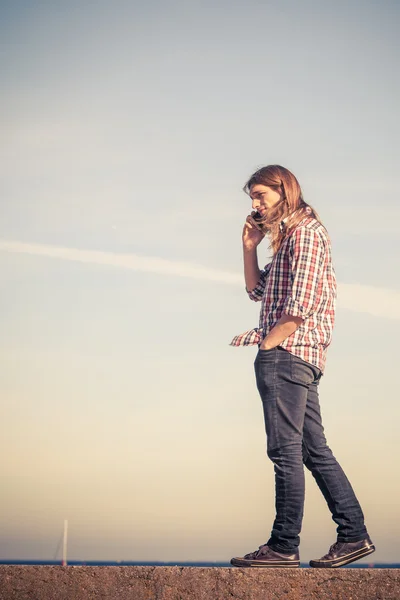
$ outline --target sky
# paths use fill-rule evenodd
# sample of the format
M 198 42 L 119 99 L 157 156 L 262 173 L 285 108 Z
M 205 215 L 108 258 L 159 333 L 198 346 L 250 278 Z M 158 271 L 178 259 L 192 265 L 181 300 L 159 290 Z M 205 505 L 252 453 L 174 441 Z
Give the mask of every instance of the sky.
M 69 525 L 68 557 L 83 560 L 225 561 L 251 551 L 268 539 L 274 515 L 273 467 L 267 457 L 262 411 L 253 375 L 254 348 L 231 348 L 232 336 L 257 325 L 259 305 L 248 301 L 242 276 L 241 229 L 251 206 L 241 187 L 259 166 L 281 163 L 298 177 L 306 200 L 317 209 L 331 236 L 339 291 L 336 328 L 319 394 L 327 440 L 349 477 L 364 510 L 368 531 L 377 547 L 374 562 L 399 562 L 399 394 L 395 375 L 400 330 L 399 77 L 398 2 L 289 0 L 153 1 L 4 0 L 0 2 L 1 137 L 0 160 L 1 201 L 0 238 L 1 293 L 0 452 L 2 507 L 0 514 L 0 559 L 58 559 L 57 549 L 65 518 Z M 301 561 L 322 556 L 335 540 L 335 524 L 313 479 L 307 472 L 305 517 L 301 537 Z M 271 260 L 267 240 L 258 248 L 261 265 Z

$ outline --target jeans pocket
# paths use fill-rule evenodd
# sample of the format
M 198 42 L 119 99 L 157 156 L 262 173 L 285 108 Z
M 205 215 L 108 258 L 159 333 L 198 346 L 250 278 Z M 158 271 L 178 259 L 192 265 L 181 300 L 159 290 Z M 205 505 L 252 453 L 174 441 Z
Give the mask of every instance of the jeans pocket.
M 269 365 L 274 364 L 276 359 L 275 356 L 276 352 L 276 348 L 265 350 L 259 348 L 257 354 L 255 358 L 254 365 Z
M 318 368 L 304 361 L 300 358 L 291 354 L 291 378 L 293 382 L 303 385 L 309 386 L 318 378 L 320 371 Z
M 265 387 L 265 385 L 271 385 L 275 381 L 276 377 L 276 349 L 275 348 L 268 350 L 259 350 L 256 356 L 254 363 L 254 367 L 256 376 L 258 390 L 261 387 Z

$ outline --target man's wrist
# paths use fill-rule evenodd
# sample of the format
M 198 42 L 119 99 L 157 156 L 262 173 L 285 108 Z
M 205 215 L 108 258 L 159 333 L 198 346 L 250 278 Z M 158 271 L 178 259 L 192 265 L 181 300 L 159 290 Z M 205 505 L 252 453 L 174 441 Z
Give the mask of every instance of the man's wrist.
M 274 348 L 275 346 L 266 340 L 268 339 L 266 337 L 262 342 L 260 346 L 260 349 L 263 350 L 269 350 Z

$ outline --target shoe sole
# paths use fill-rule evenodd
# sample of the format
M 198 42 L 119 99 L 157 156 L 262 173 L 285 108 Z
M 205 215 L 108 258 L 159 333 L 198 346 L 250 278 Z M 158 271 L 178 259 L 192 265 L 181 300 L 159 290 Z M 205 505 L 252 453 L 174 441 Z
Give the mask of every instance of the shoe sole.
M 347 555 L 331 561 L 311 560 L 309 564 L 313 568 L 337 568 L 349 564 L 358 560 L 363 557 L 373 553 L 375 550 L 375 545 L 370 545 L 359 550 L 351 553 Z
M 232 559 L 230 562 L 232 566 L 241 567 L 266 568 L 296 568 L 300 567 L 300 561 L 272 561 L 252 561 L 236 559 Z

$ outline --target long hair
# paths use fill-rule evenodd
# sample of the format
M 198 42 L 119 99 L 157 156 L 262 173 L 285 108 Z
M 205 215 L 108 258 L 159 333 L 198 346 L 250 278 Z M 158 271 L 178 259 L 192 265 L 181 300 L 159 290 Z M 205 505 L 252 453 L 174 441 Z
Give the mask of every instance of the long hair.
M 270 187 L 281 194 L 281 198 L 275 206 L 266 211 L 267 231 L 270 238 L 270 245 L 275 255 L 284 241 L 289 234 L 304 218 L 309 217 L 321 220 L 314 209 L 304 201 L 301 189 L 299 183 L 294 175 L 287 169 L 279 165 L 270 165 L 261 168 L 254 173 L 246 183 L 243 189 L 249 195 L 252 186 L 256 184 L 261 184 Z M 281 223 L 285 220 L 284 224 Z

